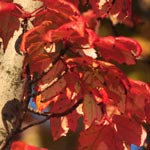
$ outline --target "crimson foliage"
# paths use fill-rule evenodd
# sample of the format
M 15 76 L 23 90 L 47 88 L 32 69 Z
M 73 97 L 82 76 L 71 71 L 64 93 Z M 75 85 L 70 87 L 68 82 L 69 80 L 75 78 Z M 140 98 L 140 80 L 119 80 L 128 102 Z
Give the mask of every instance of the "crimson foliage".
M 28 79 L 28 75 L 26 72 L 26 66 L 29 65 L 30 69 L 31 81 L 33 85 L 35 93 L 29 96 L 36 102 L 37 111 L 42 112 L 50 106 L 50 113 L 57 116 L 49 118 L 51 122 L 50 126 L 52 133 L 53 139 L 56 140 L 62 136 L 65 136 L 70 129 L 75 132 L 78 124 L 78 119 L 82 117 L 84 121 L 84 130 L 80 133 L 78 150 L 108 150 L 111 145 L 111 150 L 121 150 L 130 149 L 130 144 L 135 144 L 140 146 L 144 144 L 146 137 L 146 132 L 142 125 L 143 122 L 150 123 L 149 115 L 150 113 L 150 86 L 146 83 L 129 79 L 121 70 L 111 63 L 111 60 L 115 61 L 120 64 L 132 65 L 136 63 L 136 59 L 141 55 L 141 48 L 137 41 L 127 37 L 115 37 L 111 36 L 105 37 L 101 37 L 96 33 L 100 20 L 107 18 L 111 20 L 113 24 L 122 23 L 130 27 L 134 26 L 133 16 L 131 8 L 132 0 L 80 0 L 42 0 L 43 6 L 33 12 L 26 12 L 17 4 L 10 2 L 0 1 L 0 21 L 0 36 L 3 41 L 4 49 L 6 49 L 8 42 L 13 35 L 14 31 L 19 29 L 19 18 L 29 20 L 33 23 L 33 28 L 24 33 L 21 41 L 20 50 L 24 53 L 25 57 L 23 67 L 23 74 L 24 78 Z M 33 150 L 39 149 L 18 141 L 12 144 L 11 150 L 24 149 Z M 24 96 L 29 97 L 26 91 Z M 12 22 L 10 26 L 8 25 Z

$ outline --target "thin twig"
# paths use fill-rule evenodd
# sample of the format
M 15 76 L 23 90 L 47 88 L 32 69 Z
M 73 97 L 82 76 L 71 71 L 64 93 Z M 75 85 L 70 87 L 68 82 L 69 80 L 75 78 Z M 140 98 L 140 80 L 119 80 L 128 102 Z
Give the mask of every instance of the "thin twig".
M 45 8 L 42 4 L 42 6 L 36 9 L 30 13 L 31 15 L 31 17 L 35 17 L 35 15 L 40 13 L 44 11 L 45 9 Z
M 46 116 L 47 117 L 49 112 L 43 112 L 36 110 L 38 109 L 33 109 L 32 107 L 28 107 L 28 112 L 32 113 L 36 115 L 42 116 Z
M 47 117 L 42 120 L 31 124 L 30 124 L 25 127 L 24 127 L 18 131 L 20 133 L 31 127 L 33 127 L 33 126 L 41 124 L 45 122 L 51 118 L 55 118 L 62 117 L 71 113 L 83 102 L 83 99 L 79 99 L 72 107 L 68 109 L 63 112 L 59 113 L 48 113 L 50 114 L 45 113 L 44 117 L 45 116 Z M 31 112 L 37 115 L 41 115 L 41 113 L 35 112 L 36 111 L 32 112 L 34 111 Z

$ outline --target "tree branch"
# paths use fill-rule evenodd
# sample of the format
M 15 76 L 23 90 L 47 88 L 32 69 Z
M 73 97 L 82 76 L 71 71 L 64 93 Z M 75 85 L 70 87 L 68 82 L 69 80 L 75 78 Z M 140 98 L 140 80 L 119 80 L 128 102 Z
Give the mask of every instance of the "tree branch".
M 79 99 L 73 106 L 63 112 L 59 113 L 51 113 L 43 112 L 43 113 L 36 111 L 30 109 L 30 111 L 28 108 L 29 111 L 37 115 L 44 116 L 46 117 L 42 120 L 34 123 L 32 123 L 21 129 L 20 129 L 18 133 L 20 133 L 31 127 L 33 127 L 33 126 L 41 124 L 45 122 L 51 118 L 55 118 L 62 117 L 71 113 L 83 102 L 83 99 Z

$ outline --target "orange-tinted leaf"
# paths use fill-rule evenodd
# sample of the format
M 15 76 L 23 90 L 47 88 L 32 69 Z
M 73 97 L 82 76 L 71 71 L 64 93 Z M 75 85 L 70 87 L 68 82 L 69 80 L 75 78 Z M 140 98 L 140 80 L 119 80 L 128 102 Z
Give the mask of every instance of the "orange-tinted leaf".
M 84 97 L 83 106 L 84 118 L 84 122 L 85 128 L 89 128 L 93 122 L 93 121 L 98 120 L 100 120 L 102 117 L 102 113 L 100 108 L 96 103 L 94 99 L 90 94 L 86 94 Z
M 20 141 L 16 141 L 12 143 L 10 150 L 49 150 L 45 148 L 40 148 L 26 144 L 25 142 Z
M 50 104 L 51 103 L 54 101 L 50 100 L 52 101 L 42 102 L 42 94 L 41 94 L 37 96 L 32 100 L 34 101 L 36 105 L 36 109 L 39 111 L 42 111 L 47 108 Z
M 109 150 L 111 146 L 111 150 L 124 150 L 123 142 L 119 137 L 117 133 L 114 128 L 110 125 L 104 125 L 106 126 L 92 124 L 92 126 L 86 130 L 81 132 L 80 134 L 79 141 L 79 146 L 78 150 Z
M 141 47 L 138 43 L 138 42 L 132 39 L 124 37 L 116 37 L 108 36 L 110 37 L 99 38 L 99 40 L 95 43 L 97 48 L 98 48 L 98 51 L 103 58 L 108 61 L 111 59 L 117 61 L 118 63 L 135 64 L 136 57 L 138 57 L 141 53 Z
M 113 120 L 113 121 L 116 125 L 116 130 L 118 133 L 118 134 L 122 140 L 126 142 L 128 144 L 134 144 L 138 146 L 142 146 L 144 143 L 147 135 L 146 132 L 142 126 L 143 125 L 141 125 L 133 120 L 119 115 L 114 115 Z

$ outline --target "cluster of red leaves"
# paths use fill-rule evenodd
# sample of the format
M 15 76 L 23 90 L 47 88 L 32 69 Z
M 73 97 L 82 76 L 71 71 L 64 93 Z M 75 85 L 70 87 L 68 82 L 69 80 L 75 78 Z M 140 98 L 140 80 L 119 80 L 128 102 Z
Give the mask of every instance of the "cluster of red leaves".
M 96 18 L 102 18 L 106 17 L 115 18 L 118 22 L 122 22 L 128 25 L 132 25 L 131 18 L 131 0 L 102 0 L 104 1 L 88 0 L 93 9 L 82 14 L 78 9 L 79 1 L 59 0 L 42 0 L 45 8 L 39 13 L 35 13 L 35 17 L 32 21 L 34 27 L 24 34 L 20 48 L 26 55 L 23 69 L 29 63 L 32 79 L 35 90 L 34 98 L 38 111 L 42 111 L 51 105 L 50 113 L 61 113 L 65 112 L 74 106 L 79 100 L 84 102 L 76 108 L 66 115 L 58 118 L 50 118 L 50 124 L 52 135 L 55 140 L 67 134 L 69 130 L 76 131 L 79 117 L 83 117 L 84 121 L 85 130 L 81 132 L 79 139 L 79 150 L 107 150 L 111 146 L 112 150 L 119 150 L 130 149 L 130 144 L 143 145 L 146 137 L 146 132 L 140 123 L 144 122 L 150 122 L 150 88 L 148 84 L 140 81 L 135 81 L 128 79 L 124 73 L 114 65 L 107 61 L 113 60 L 119 63 L 124 63 L 130 65 L 136 63 L 136 59 L 141 53 L 141 48 L 137 41 L 126 37 L 99 37 L 94 30 L 97 24 Z M 13 3 L 0 2 L 0 14 L 3 13 L 6 15 L 15 13 L 14 11 L 22 8 Z M 5 48 L 15 29 L 18 29 L 18 23 L 14 23 L 14 28 L 10 34 L 6 35 L 3 28 L 4 24 L 0 23 L 0 36 L 3 39 Z M 82 5 L 86 4 L 86 1 L 82 0 Z M 17 16 L 24 16 L 17 14 Z
M 110 17 L 110 18 L 114 24 L 118 23 L 119 22 L 123 23 L 129 26 L 133 26 L 132 13 L 131 6 L 132 0 L 89 0 L 91 4 L 93 9 L 97 14 L 100 18 Z

